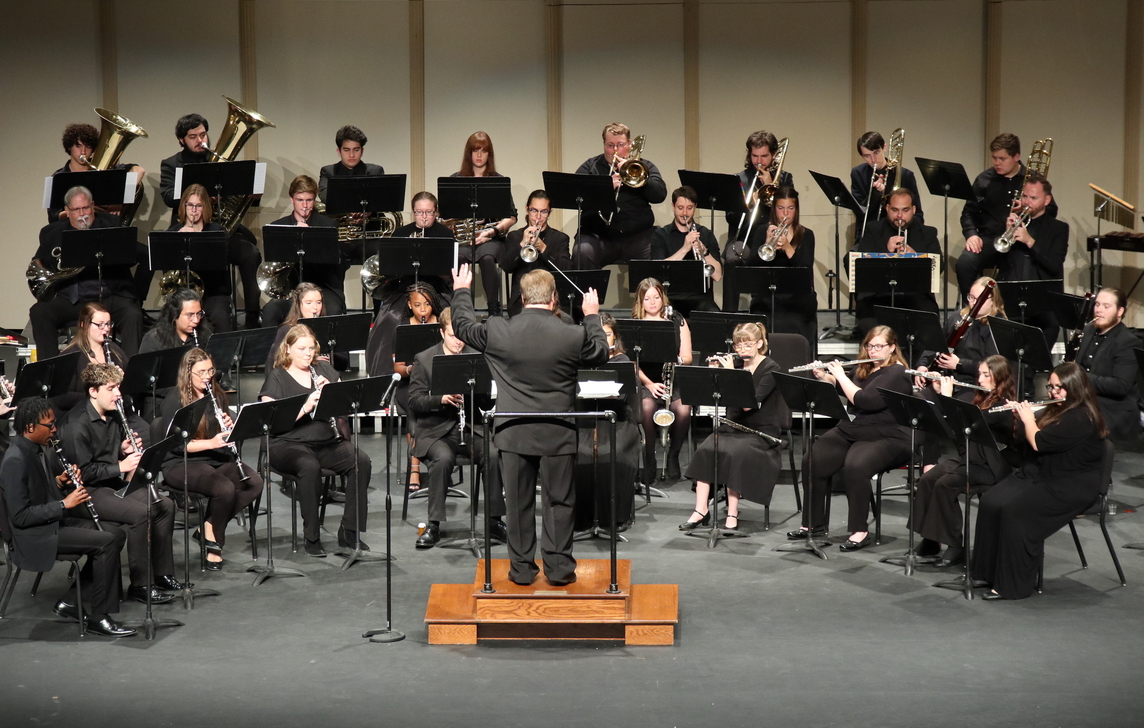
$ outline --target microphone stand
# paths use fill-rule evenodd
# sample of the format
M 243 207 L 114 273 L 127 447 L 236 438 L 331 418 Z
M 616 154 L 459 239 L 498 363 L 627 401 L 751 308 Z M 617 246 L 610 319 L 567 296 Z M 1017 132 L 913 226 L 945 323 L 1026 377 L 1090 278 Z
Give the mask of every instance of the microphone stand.
M 192 610 L 195 596 L 205 597 L 221 595 L 219 591 L 205 588 L 194 589 L 190 581 L 190 547 L 189 494 L 189 479 L 187 446 L 191 438 L 189 430 L 180 428 L 179 435 L 183 443 L 183 459 L 184 475 L 183 499 L 184 533 L 184 574 L 183 587 L 181 594 L 185 610 Z M 202 525 L 206 520 L 200 511 L 200 527 L 202 543 L 205 548 L 206 534 Z
M 391 405 L 385 424 L 386 434 L 386 494 L 385 501 L 386 523 L 386 609 L 385 628 L 368 630 L 361 636 L 368 639 L 373 643 L 391 643 L 405 640 L 405 633 L 392 629 L 392 563 L 393 559 L 389 554 L 391 550 L 391 525 L 392 503 L 391 489 L 392 471 L 392 429 L 394 425 L 395 414 Z M 386 404 L 383 397 L 380 409 L 384 409 Z
M 366 562 L 382 560 L 391 561 L 392 557 L 390 553 L 388 513 L 390 506 L 387 487 L 387 539 L 385 555 L 381 556 L 364 552 L 361 547 L 361 523 L 363 507 L 360 502 L 355 503 L 355 542 L 353 548 L 347 552 L 343 552 L 346 557 L 341 566 L 341 570 L 346 570 L 359 561 Z M 384 408 L 395 390 L 396 385 L 401 377 L 395 373 L 387 391 L 382 398 L 380 408 Z M 358 395 L 351 403 L 351 422 L 359 423 L 358 416 L 360 408 L 361 386 L 357 391 Z M 356 425 L 350 429 L 356 459 L 360 453 L 360 426 Z M 355 468 L 355 491 L 354 498 L 359 499 L 363 486 L 360 480 L 360 469 Z M 388 477 L 388 458 L 387 460 L 387 479 Z
M 274 576 L 294 576 L 305 577 L 305 573 L 297 569 L 285 567 L 277 567 L 274 562 L 272 536 L 272 500 L 273 490 L 271 486 L 269 457 L 270 437 L 270 423 L 263 423 L 263 444 L 265 453 L 262 475 L 264 479 L 266 498 L 267 557 L 265 565 L 252 565 L 246 570 L 257 574 L 252 586 L 258 586 L 267 579 Z
M 155 589 L 154 584 L 153 561 L 152 553 L 153 549 L 153 500 L 151 496 L 154 487 L 155 473 L 151 471 L 144 471 L 142 475 L 147 484 L 146 507 L 147 529 L 146 552 L 147 566 L 146 603 L 145 616 L 143 620 L 137 624 L 124 624 L 131 627 L 142 630 L 146 640 L 150 641 L 154 639 L 157 628 L 185 626 L 183 622 L 172 619 L 155 619 L 153 615 L 153 604 L 152 595 Z

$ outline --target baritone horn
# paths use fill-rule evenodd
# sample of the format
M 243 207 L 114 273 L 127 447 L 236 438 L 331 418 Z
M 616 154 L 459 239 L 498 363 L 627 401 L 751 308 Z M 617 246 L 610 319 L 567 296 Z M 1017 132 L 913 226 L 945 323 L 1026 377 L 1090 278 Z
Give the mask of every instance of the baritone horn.
M 650 168 L 641 160 L 646 139 L 646 135 L 639 135 L 632 142 L 628 157 L 617 166 L 615 160 L 619 157 L 614 157 L 609 170 L 609 176 L 617 173 L 620 177 L 621 186 L 636 188 L 643 187 L 648 181 L 650 174 Z M 615 213 L 610 213 L 606 222 L 610 225 Z M 615 199 L 618 205 L 620 188 L 616 189 Z

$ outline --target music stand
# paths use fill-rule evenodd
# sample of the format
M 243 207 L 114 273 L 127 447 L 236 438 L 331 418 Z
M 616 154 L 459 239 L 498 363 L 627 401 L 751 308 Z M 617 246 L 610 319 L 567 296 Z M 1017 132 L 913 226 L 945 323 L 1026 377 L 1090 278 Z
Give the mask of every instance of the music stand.
M 44 206 L 48 211 L 65 207 L 64 198 L 68 190 L 78 186 L 86 187 L 91 193 L 93 206 L 102 207 L 131 204 L 135 202 L 136 189 L 139 183 L 136 173 L 125 170 L 113 169 L 109 170 L 91 170 L 76 172 L 64 172 L 45 178 L 45 189 Z
M 20 370 L 16 378 L 15 394 L 10 405 L 14 407 L 22 400 L 31 397 L 54 397 L 68 392 L 71 388 L 82 352 L 77 351 L 39 361 L 26 363 Z
M 989 316 L 988 321 L 999 354 L 1017 362 L 1017 400 L 1025 399 L 1025 366 L 1029 365 L 1034 371 L 1051 371 L 1053 367 L 1051 355 L 1042 331 L 1038 328 L 997 317 Z
M 690 186 L 696 193 L 699 199 L 705 202 L 710 212 L 710 230 L 715 231 L 715 210 L 743 215 L 747 213 L 744 190 L 737 174 L 716 173 L 679 169 L 678 174 L 682 186 Z
M 808 267 L 739 266 L 734 267 L 732 274 L 736 279 L 736 286 L 738 290 L 766 297 L 769 293 L 772 328 L 768 328 L 768 332 L 778 333 L 777 324 L 776 296 L 803 293 L 813 289 L 812 269 Z M 794 330 L 790 333 L 800 333 Z M 808 342 L 813 346 L 815 342 Z
M 208 340 L 205 349 L 210 354 L 216 369 L 223 371 L 234 371 L 233 381 L 236 387 L 236 403 L 242 403 L 240 368 L 246 366 L 257 366 L 265 363 L 277 332 L 277 327 L 264 327 L 266 328 L 238 330 L 213 334 Z
M 303 405 L 309 397 L 307 393 L 284 399 L 250 403 L 241 408 L 228 440 L 239 444 L 247 439 L 262 439 L 265 454 L 262 476 L 264 480 L 266 500 L 267 555 L 265 565 L 253 565 L 247 568 L 247 572 L 255 572 L 256 576 L 252 586 L 257 586 L 272 576 L 307 576 L 304 572 L 294 568 L 278 567 L 274 564 L 272 533 L 272 489 L 270 476 L 269 447 L 271 435 L 286 432 L 293 428 Z
M 694 311 L 690 318 L 693 349 L 703 354 L 733 353 L 733 332 L 737 326 L 746 323 L 757 323 L 762 321 L 770 332 L 766 316 L 761 314 L 712 312 L 706 311 Z
M 477 412 L 476 399 L 478 395 L 491 396 L 493 378 L 484 355 L 480 353 L 471 354 L 441 355 L 433 356 L 433 373 L 430 384 L 430 394 L 434 396 L 463 393 L 466 398 L 462 405 L 467 411 L 466 423 L 476 423 Z M 468 548 L 478 560 L 483 557 L 477 534 L 477 512 L 479 496 L 476 476 L 475 433 L 469 440 L 471 499 L 469 538 L 464 540 L 463 547 Z M 460 446 L 465 447 L 465 428 L 460 428 Z M 485 462 L 486 480 L 491 472 L 491 463 Z M 443 545 L 449 545 L 462 541 L 457 538 L 447 540 Z M 486 514 L 490 506 L 486 502 Z
M 949 210 L 948 206 L 950 198 L 968 201 L 977 199 L 963 164 L 915 157 L 921 175 L 925 180 L 930 194 L 943 197 L 944 210 L 943 239 L 943 260 L 949 260 Z M 943 311 L 948 309 L 949 266 L 945 266 L 943 277 Z
M 1080 296 L 1054 291 L 1049 293 L 1047 297 L 1049 308 L 1057 319 L 1062 329 L 1076 330 L 1081 329 L 1091 320 L 1090 310 L 1090 299 Z
M 1016 319 L 1021 323 L 1025 322 L 1027 311 L 1039 312 L 1052 311 L 1052 306 L 1049 294 L 1062 292 L 1063 284 L 1063 279 L 1045 280 L 999 281 L 998 285 L 1007 310 L 1011 312 L 1017 311 L 1019 315 Z
M 592 410 L 606 409 L 621 402 L 626 403 L 633 413 L 639 412 L 639 382 L 632 364 L 624 362 L 602 364 L 593 369 L 582 369 L 577 372 L 578 389 L 581 382 L 590 381 L 618 382 L 621 386 L 617 397 L 599 397 L 577 396 L 577 407 Z M 592 526 L 574 534 L 573 541 L 597 538 L 611 539 L 617 524 L 619 512 L 614 510 L 610 495 L 614 488 L 609 484 L 608 496 L 595 486 L 602 480 L 599 471 L 599 439 L 597 434 L 596 445 L 593 449 L 591 493 L 592 497 Z M 613 535 L 619 542 L 629 542 L 626 537 L 617 532 Z M 578 489 L 576 508 L 582 508 L 582 500 Z M 593 432 L 598 433 L 599 420 L 592 421 Z M 616 412 L 618 428 L 620 412 L 617 406 Z M 606 519 L 609 529 L 600 525 Z M 613 475 L 609 469 L 609 478 Z
M 893 329 L 898 339 L 900 348 L 903 342 L 908 352 L 907 361 L 909 367 L 913 367 L 916 361 L 915 352 L 919 355 L 924 351 L 945 352 L 947 340 L 942 329 L 938 314 L 928 311 L 880 306 L 875 306 L 874 311 L 879 324 L 886 325 Z
M 705 285 L 703 262 L 694 260 L 682 261 L 656 260 L 634 260 L 629 262 L 629 292 L 635 292 L 644 279 L 652 278 L 661 282 L 667 295 L 691 295 L 703 293 Z
M 582 307 L 583 299 L 583 293 L 590 289 L 596 289 L 600 303 L 605 300 L 612 271 L 608 269 L 589 270 L 562 271 L 554 266 L 553 270 L 559 274 L 554 276 L 558 295 L 562 299 L 566 299 L 568 304 L 568 314 L 572 316 L 574 321 L 579 322 L 583 319 Z
M 543 171 L 544 190 L 549 194 L 549 201 L 552 208 L 576 210 L 577 215 L 575 240 L 576 259 L 575 264 L 577 268 L 581 268 L 579 244 L 581 239 L 583 211 L 598 212 L 603 219 L 604 213 L 613 214 L 617 209 L 617 195 L 611 176 L 567 173 Z
M 882 395 L 888 409 L 893 415 L 898 425 L 910 428 L 910 461 L 907 465 L 907 483 L 908 509 L 912 517 L 914 510 L 915 486 L 915 472 L 922 467 L 922 463 L 914 462 L 920 455 L 916 435 L 919 430 L 935 438 L 944 437 L 952 439 L 952 434 L 933 402 L 913 395 L 878 387 L 878 392 Z M 915 529 L 909 528 L 908 547 L 906 554 L 900 557 L 892 556 L 881 558 L 880 562 L 903 566 L 906 577 L 913 575 L 918 559 L 915 552 Z
M 1101 220 L 1107 220 L 1131 230 L 1135 229 L 1134 206 L 1097 186 L 1089 182 L 1089 187 L 1094 191 L 1093 214 L 1097 219 L 1096 234 L 1090 240 L 1090 289 L 1097 290 L 1103 286 L 1103 253 L 1101 231 Z
M 304 320 L 323 350 L 331 354 L 338 351 L 346 352 L 365 349 L 373 316 L 370 312 L 317 317 Z
M 413 362 L 418 354 L 436 344 L 441 342 L 440 332 L 441 328 L 439 324 L 404 324 L 396 327 L 395 332 L 394 360 L 398 362 Z
M 152 554 L 153 542 L 153 506 L 156 500 L 155 485 L 162 468 L 162 464 L 169 452 L 181 442 L 181 437 L 171 436 L 144 450 L 126 491 L 145 488 L 149 491 L 146 497 L 147 539 L 147 590 L 145 618 L 137 623 L 125 623 L 124 626 L 142 630 L 146 640 L 154 640 L 155 630 L 159 628 L 185 626 L 181 621 L 170 619 L 154 619 L 152 598 L 154 579 Z
M 970 575 L 971 553 L 971 534 L 970 521 L 971 499 L 969 446 L 972 442 L 999 451 L 1004 447 L 997 443 L 981 410 L 971 402 L 964 401 L 938 394 L 937 403 L 947 421 L 952 437 L 962 436 L 964 441 L 966 495 L 963 529 L 964 574 L 956 579 L 937 583 L 935 587 L 961 589 L 966 600 L 974 599 L 972 579 Z
M 209 397 L 203 396 L 175 412 L 166 432 L 166 437 L 177 436 L 183 448 L 184 485 L 182 491 L 183 496 L 184 538 L 184 578 L 181 593 L 185 609 L 192 610 L 195 596 L 207 597 L 221 595 L 217 590 L 202 588 L 194 589 L 190 581 L 190 549 L 191 533 L 189 515 L 189 497 L 187 469 L 188 460 L 187 445 L 191 440 L 211 401 Z M 205 545 L 206 533 L 203 529 L 202 538 Z M 205 522 L 205 515 L 200 512 L 201 519 Z
M 228 237 L 224 229 L 217 231 L 186 232 L 176 231 L 152 231 L 148 237 L 148 247 L 149 263 L 151 270 L 171 270 L 182 269 L 189 285 L 192 271 L 223 271 L 228 269 L 227 253 Z
M 813 474 L 813 463 L 812 450 L 814 442 L 814 418 L 817 413 L 843 421 L 851 419 L 845 409 L 835 386 L 827 382 L 794 374 L 777 372 L 774 375 L 778 390 L 791 412 L 802 412 L 803 449 L 807 464 L 806 472 L 802 474 L 804 493 L 803 501 L 808 525 L 805 542 L 778 546 L 775 550 L 782 552 L 798 552 L 809 551 L 824 560 L 828 559 L 821 546 L 833 545 L 829 540 L 824 540 L 820 547 L 814 536 L 812 488 Z M 824 532 L 829 524 L 823 524 Z
M 400 377 L 383 376 L 326 383 L 322 388 L 320 398 L 313 415 L 316 421 L 324 421 L 331 418 L 348 417 L 355 421 L 361 413 L 382 409 L 383 401 L 389 397 Z M 335 553 L 346 557 L 340 569 L 346 570 L 358 561 L 369 562 L 389 559 L 388 547 L 385 555 L 380 556 L 363 551 L 361 544 L 362 508 L 355 505 L 355 544 Z M 351 435 L 356 459 L 360 452 L 360 427 L 351 427 Z M 360 471 L 355 470 L 355 497 L 359 497 L 369 485 L 360 481 Z
M 678 361 L 679 345 L 676 336 L 675 324 L 670 321 L 630 319 L 618 319 L 613 328 L 622 339 L 625 347 L 634 358 L 638 370 L 643 359 L 655 362 L 673 363 Z M 651 483 L 644 484 L 646 499 L 649 504 L 652 496 L 667 497 L 663 491 L 651 487 Z M 663 471 L 666 472 L 666 457 Z
M 210 162 L 190 163 L 176 169 L 174 197 L 179 200 L 184 190 L 195 184 L 199 184 L 209 191 L 216 200 L 228 196 L 249 196 L 262 194 L 265 185 L 266 163 L 260 163 L 253 160 L 237 160 L 224 163 Z
M 133 227 L 110 227 L 81 230 L 70 228 L 62 232 L 60 242 L 60 268 L 85 267 L 96 266 L 100 289 L 100 301 L 103 297 L 103 266 L 134 266 L 136 262 L 137 228 Z
M 858 294 L 884 294 L 888 289 L 891 297 L 891 307 L 896 307 L 896 296 L 911 294 L 932 294 L 931 285 L 931 273 L 932 265 L 929 259 L 916 258 L 878 257 L 876 258 L 860 258 L 854 261 L 855 271 L 855 280 L 851 282 L 853 290 Z
M 842 181 L 838 178 L 813 171 L 809 171 L 833 207 L 835 223 L 834 268 L 825 274 L 829 284 L 828 307 L 833 303 L 837 323 L 832 327 L 825 327 L 818 340 L 823 340 L 844 331 L 841 321 L 841 303 L 842 289 L 840 279 L 840 268 L 841 255 L 839 209 L 845 208 L 854 212 L 856 217 L 863 214 L 862 208 Z
M 120 388 L 124 393 L 134 395 L 150 391 L 152 410 L 151 421 L 158 417 L 156 395 L 158 389 L 165 389 L 176 385 L 178 374 L 178 370 L 184 356 L 193 346 L 183 346 L 136 354 L 128 362 Z
M 458 265 L 459 244 L 451 238 L 392 237 L 383 239 L 368 239 L 363 242 L 363 254 L 367 257 L 378 255 L 379 270 L 385 271 L 387 276 L 394 278 L 412 275 L 415 281 L 432 276 L 448 276 Z
M 502 177 L 438 177 L 437 182 L 440 217 L 447 219 L 466 219 L 474 220 L 483 219 L 500 221 L 513 215 L 515 211 L 511 191 L 511 178 Z
M 406 175 L 402 174 L 358 176 L 331 176 L 327 181 L 327 188 L 325 199 L 327 215 L 336 216 L 358 213 L 363 215 L 363 225 L 368 216 L 373 213 L 400 212 L 404 206 L 406 182 Z
M 317 227 L 290 225 L 266 225 L 262 228 L 265 253 L 265 261 L 269 263 L 294 263 L 298 269 L 298 281 L 305 281 L 304 267 L 307 262 L 313 265 L 338 265 L 340 261 L 340 249 L 338 243 L 338 229 L 334 227 Z

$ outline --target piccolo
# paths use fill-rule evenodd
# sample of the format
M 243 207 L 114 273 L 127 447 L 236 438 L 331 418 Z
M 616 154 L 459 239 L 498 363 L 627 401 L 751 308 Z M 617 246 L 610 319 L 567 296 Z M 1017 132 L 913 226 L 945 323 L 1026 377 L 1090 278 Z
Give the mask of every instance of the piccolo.
M 942 374 L 936 372 L 913 370 L 915 369 L 906 369 L 905 373 L 912 376 L 919 377 L 934 381 L 938 381 L 942 379 Z M 961 382 L 954 379 L 953 386 L 972 389 L 985 392 L 989 392 L 993 390 L 987 388 L 972 384 Z
M 1047 400 L 1029 403 L 1028 403 L 1031 408 L 1042 408 L 1048 405 L 1057 404 L 1062 404 L 1066 401 L 1053 399 L 1051 400 Z M 1010 411 L 1014 410 L 1018 407 L 1020 403 L 1013 404 L 1009 404 L 993 407 L 987 410 L 987 412 L 992 413 Z
M 820 362 L 814 362 L 812 363 L 788 369 L 788 373 L 807 371 L 818 369 L 823 369 L 827 368 L 829 363 Z M 844 367 L 854 366 L 859 364 L 883 361 L 883 358 L 871 358 L 867 359 L 863 359 L 835 362 L 830 363 L 837 363 Z

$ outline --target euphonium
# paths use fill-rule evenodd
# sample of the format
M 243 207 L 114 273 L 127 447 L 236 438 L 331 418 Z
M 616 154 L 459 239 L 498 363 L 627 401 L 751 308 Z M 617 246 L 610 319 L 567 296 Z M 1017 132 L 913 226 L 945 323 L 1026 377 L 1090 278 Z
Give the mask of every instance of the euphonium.
M 160 296 L 165 299 L 180 289 L 185 288 L 190 288 L 194 290 L 201 296 L 204 290 L 202 280 L 199 274 L 191 269 L 189 279 L 184 268 L 165 271 L 160 280 Z
M 260 291 L 272 299 L 284 299 L 289 297 L 291 291 L 295 286 L 292 277 L 294 273 L 294 264 L 289 262 L 264 262 L 259 265 L 256 274 L 257 285 Z
M 275 128 L 275 124 L 251 109 L 247 109 L 243 105 L 231 98 L 223 95 L 228 104 L 228 113 L 226 122 L 218 138 L 214 150 L 206 149 L 207 154 L 216 161 L 234 161 L 245 143 L 260 129 L 266 127 Z M 218 207 L 214 219 L 230 233 L 235 229 L 249 208 L 253 196 L 238 195 L 226 197 L 218 201 Z
M 759 249 L 759 257 L 764 261 L 771 262 L 776 257 L 777 249 L 781 245 L 781 241 L 789 229 L 789 223 L 783 220 L 772 232 L 763 246 Z
M 365 291 L 371 296 L 387 277 L 381 272 L 379 256 L 375 254 L 365 260 L 359 274 L 360 281 Z M 424 230 L 419 229 L 412 232 L 409 237 L 413 238 L 424 237 Z M 288 281 L 278 281 L 277 286 L 287 285 Z M 289 293 L 291 286 L 285 289 L 284 299 Z M 260 289 L 262 284 L 260 279 Z

